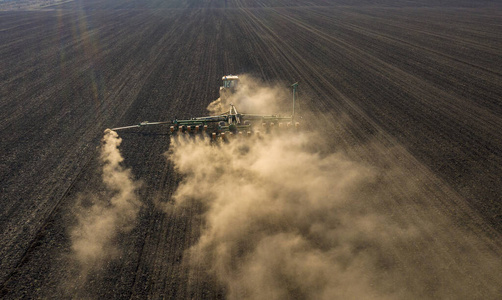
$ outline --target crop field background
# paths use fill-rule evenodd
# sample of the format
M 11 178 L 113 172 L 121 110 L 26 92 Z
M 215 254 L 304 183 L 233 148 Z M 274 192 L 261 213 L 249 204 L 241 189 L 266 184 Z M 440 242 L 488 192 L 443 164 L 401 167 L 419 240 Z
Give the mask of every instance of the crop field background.
M 495 1 L 372 1 L 124 0 L 26 1 L 0 1 L 0 298 L 102 298 L 361 299 L 498 299 L 502 293 L 502 33 L 502 6 Z M 215 147 L 170 138 L 166 128 L 156 127 L 104 134 L 104 129 L 150 121 L 208 115 L 207 106 L 217 98 L 222 75 L 245 74 L 261 85 L 290 92 L 289 85 L 298 81 L 303 133 L 243 147 Z

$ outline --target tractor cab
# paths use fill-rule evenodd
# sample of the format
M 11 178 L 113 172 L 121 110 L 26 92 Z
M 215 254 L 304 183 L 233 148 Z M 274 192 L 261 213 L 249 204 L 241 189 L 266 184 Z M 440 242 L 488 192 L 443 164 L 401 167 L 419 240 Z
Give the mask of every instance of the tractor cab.
M 222 92 L 226 93 L 228 92 L 233 93 L 237 87 L 239 82 L 239 80 L 238 76 L 234 75 L 228 75 L 222 77 L 222 86 L 220 86 L 220 93 Z

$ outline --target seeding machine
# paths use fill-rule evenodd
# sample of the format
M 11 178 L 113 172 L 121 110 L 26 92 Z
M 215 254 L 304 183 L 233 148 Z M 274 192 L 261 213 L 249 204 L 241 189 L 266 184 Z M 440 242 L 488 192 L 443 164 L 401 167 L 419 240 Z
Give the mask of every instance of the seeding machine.
M 291 85 L 293 92 L 293 105 L 292 114 L 288 116 L 274 115 L 268 115 L 244 113 L 239 113 L 235 105 L 231 104 L 228 113 L 211 116 L 194 117 L 189 119 L 175 119 L 170 121 L 152 122 L 144 121 L 138 124 L 134 125 L 112 128 L 114 131 L 147 126 L 164 125 L 170 126 L 170 134 L 186 133 L 191 134 L 204 134 L 209 135 L 214 139 L 225 139 L 227 135 L 245 135 L 260 134 L 260 132 L 268 133 L 272 131 L 276 126 L 280 129 L 287 130 L 297 130 L 300 123 L 295 121 L 295 110 L 298 82 Z M 227 98 L 234 94 L 239 85 L 239 77 L 234 75 L 222 76 L 223 83 L 220 87 L 220 98 Z

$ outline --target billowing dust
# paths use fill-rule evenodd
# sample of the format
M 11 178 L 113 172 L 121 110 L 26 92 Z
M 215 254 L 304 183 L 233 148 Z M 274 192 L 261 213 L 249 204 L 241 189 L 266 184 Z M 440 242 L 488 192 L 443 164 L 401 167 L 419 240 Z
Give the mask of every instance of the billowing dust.
M 279 135 L 257 139 L 238 139 L 217 148 L 208 140 L 194 140 L 174 137 L 168 157 L 175 165 L 177 171 L 185 176 L 174 196 L 177 206 L 192 206 L 196 201 L 204 207 L 204 228 L 197 244 L 190 249 L 190 265 L 206 270 L 226 287 L 228 299 L 352 299 L 446 297 L 450 288 L 455 290 L 456 295 L 470 295 L 460 284 L 464 281 L 454 279 L 460 271 L 453 265 L 451 271 L 442 269 L 450 264 L 467 262 L 465 258 L 454 252 L 454 259 L 438 257 L 434 251 L 442 248 L 417 224 L 403 219 L 412 204 L 397 204 L 387 200 L 385 190 L 390 184 L 379 177 L 379 170 L 365 164 L 352 161 L 341 153 L 321 154 L 315 150 L 324 146 L 314 136 L 299 133 Z M 487 265 L 487 261 L 467 248 L 468 258 Z M 434 231 L 439 224 L 430 223 L 425 228 Z M 386 216 L 390 213 L 398 212 L 399 217 Z M 389 204 L 397 206 L 386 209 Z
M 237 140 L 220 147 L 214 147 L 208 142 L 179 139 L 173 143 L 169 157 L 175 164 L 176 170 L 185 176 L 174 197 L 178 205 L 191 205 L 192 200 L 202 202 L 206 209 L 204 213 L 206 224 L 199 242 L 192 248 L 192 263 L 201 264 L 227 286 L 229 298 L 280 299 L 309 297 L 314 299 L 353 296 L 350 292 L 356 291 L 361 296 L 376 296 L 370 285 L 379 281 L 369 270 L 378 267 L 379 261 L 385 258 L 384 250 L 391 250 L 392 244 L 387 243 L 392 239 L 407 240 L 416 235 L 414 228 L 401 228 L 380 215 L 373 213 L 367 199 L 371 194 L 371 190 L 361 190 L 361 186 L 371 185 L 375 179 L 375 169 L 352 162 L 340 154 L 321 155 L 315 152 L 310 135 L 291 134 L 258 140 Z
M 460 229 L 445 212 L 449 199 L 437 199 L 443 196 L 423 178 L 407 169 L 350 158 L 346 152 L 333 152 L 324 137 L 315 132 L 280 131 L 247 138 L 235 136 L 227 142 L 213 143 L 210 139 L 185 135 L 173 136 L 166 157 L 183 177 L 174 195 L 174 208 L 202 207 L 202 228 L 199 240 L 185 252 L 184 260 L 190 268 L 202 270 L 219 284 L 228 299 L 460 299 L 499 294 L 501 262 L 491 245 L 469 231 Z M 140 204 L 136 194 L 139 184 L 132 179 L 131 171 L 121 166 L 122 158 L 118 150 L 121 140 L 115 132 L 107 130 L 102 145 L 103 181 L 114 196 L 108 199 L 94 197 L 92 206 L 79 216 L 78 224 L 71 233 L 73 255 L 83 267 L 93 267 L 117 254 L 116 234 L 129 230 L 137 215 Z M 283 104 L 277 104 L 276 99 L 289 99 L 288 89 L 268 86 L 259 88 L 255 80 L 245 78 L 233 99 L 218 99 L 208 107 L 212 113 L 223 112 L 231 101 L 241 112 L 270 113 Z M 370 157 L 392 160 L 394 150 L 379 146 Z M 358 149 L 372 149 L 366 145 L 360 145 Z
M 199 240 L 189 251 L 186 258 L 192 267 L 204 270 L 222 284 L 229 299 L 456 299 L 480 295 L 497 295 L 496 291 L 486 291 L 500 284 L 497 273 L 501 265 L 500 260 L 473 234 L 456 228 L 435 197 L 446 196 L 425 185 L 426 179 L 401 168 L 398 164 L 382 167 L 362 160 L 356 161 L 341 152 L 331 152 L 324 138 L 314 132 L 278 132 L 250 138 L 233 137 L 230 142 L 215 145 L 207 139 L 195 139 L 184 136 L 173 137 L 167 157 L 184 177 L 173 197 L 177 206 L 191 206 L 196 203 L 203 207 L 203 229 Z M 275 87 L 260 88 L 256 94 L 246 97 L 257 85 L 254 81 L 251 85 L 241 84 L 239 92 L 231 101 L 255 111 L 264 105 L 272 107 L 277 95 L 285 95 Z M 380 149 L 378 153 L 371 153 L 373 157 L 391 158 L 393 149 Z M 223 102 L 219 99 L 209 106 L 210 110 Z
M 139 182 L 134 181 L 131 170 L 122 167 L 123 158 L 118 148 L 122 141 L 116 132 L 107 129 L 102 141 L 100 157 L 102 164 L 102 180 L 105 186 L 105 192 L 98 195 L 96 194 L 82 195 L 79 203 L 83 206 L 79 207 L 77 218 L 79 223 L 70 231 L 72 253 L 75 260 L 80 266 L 81 276 L 85 277 L 89 271 L 98 270 L 107 261 L 120 255 L 116 239 L 120 233 L 126 233 L 132 229 L 141 205 L 136 192 L 140 186 Z

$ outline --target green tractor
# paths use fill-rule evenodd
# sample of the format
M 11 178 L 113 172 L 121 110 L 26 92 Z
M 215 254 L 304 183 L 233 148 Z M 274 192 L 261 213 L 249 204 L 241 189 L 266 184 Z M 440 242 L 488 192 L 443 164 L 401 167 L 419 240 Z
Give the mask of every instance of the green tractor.
M 214 139 L 223 138 L 227 135 L 239 134 L 240 135 L 248 135 L 261 132 L 267 133 L 274 129 L 276 125 L 280 129 L 298 129 L 299 123 L 295 121 L 295 113 L 296 91 L 298 83 L 292 84 L 293 90 L 293 113 L 289 116 L 242 113 L 238 112 L 236 107 L 231 103 L 228 113 L 210 116 L 194 117 L 187 119 L 175 119 L 170 121 L 152 122 L 145 121 L 135 125 L 112 128 L 113 131 L 156 125 L 170 125 L 170 134 L 177 134 L 181 133 L 190 134 L 205 134 L 209 135 Z M 223 84 L 220 88 L 220 97 L 226 97 L 235 92 L 239 82 L 238 76 L 234 75 L 222 76 Z

